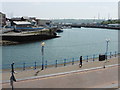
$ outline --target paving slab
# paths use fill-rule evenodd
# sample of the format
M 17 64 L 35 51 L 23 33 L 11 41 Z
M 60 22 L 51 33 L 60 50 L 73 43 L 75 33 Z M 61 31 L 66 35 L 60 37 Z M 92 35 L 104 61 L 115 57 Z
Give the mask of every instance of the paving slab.
M 56 67 L 52 68 L 48 68 L 43 70 L 42 71 L 40 67 L 40 69 L 32 70 L 18 71 L 16 69 L 17 73 L 15 75 L 16 79 L 19 79 L 17 80 L 31 77 L 35 77 L 45 75 L 53 74 L 57 73 L 66 72 L 78 70 L 87 69 L 95 67 L 100 67 L 100 66 L 104 67 L 104 65 L 109 65 L 118 64 L 118 57 L 110 59 L 109 59 L 106 64 L 105 61 L 101 61 L 89 62 L 85 62 L 81 68 L 79 67 L 79 63 L 74 64 L 76 65 L 71 65 L 60 67 L 54 68 Z M 4 82 L 8 82 L 10 78 L 11 74 L 11 72 L 10 71 L 2 73 L 2 80 L 1 80 L 4 84 Z

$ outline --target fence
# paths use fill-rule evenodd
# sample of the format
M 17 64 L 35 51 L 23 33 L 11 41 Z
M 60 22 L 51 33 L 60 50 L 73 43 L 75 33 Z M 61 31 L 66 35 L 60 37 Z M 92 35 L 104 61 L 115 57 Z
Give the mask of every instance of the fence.
M 79 62 L 79 60 L 80 56 L 76 58 L 70 58 L 62 60 L 58 60 L 52 61 L 44 60 L 44 68 L 46 69 L 47 68 L 56 67 L 57 68 L 58 67 L 70 65 L 78 64 Z M 15 68 L 18 70 L 26 70 L 35 69 L 33 70 L 37 69 L 40 69 L 42 66 L 42 62 L 36 62 L 36 61 L 32 63 L 27 63 L 25 62 L 17 64 L 19 63 L 15 63 Z M 98 61 L 99 57 L 100 54 L 95 54 L 91 55 L 83 56 L 83 63 L 90 62 Z M 115 51 L 116 52 L 111 52 L 107 53 L 107 59 L 110 59 L 114 57 L 117 57 L 118 53 Z M 7 64 L 3 66 L 9 66 L 9 69 L 11 69 L 11 65 L 10 67 L 11 64 Z

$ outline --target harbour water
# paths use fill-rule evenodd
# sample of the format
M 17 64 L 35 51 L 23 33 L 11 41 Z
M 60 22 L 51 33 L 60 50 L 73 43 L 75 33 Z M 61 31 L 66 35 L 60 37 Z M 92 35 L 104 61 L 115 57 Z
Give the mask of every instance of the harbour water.
M 118 51 L 118 31 L 116 30 L 101 29 L 95 28 L 74 28 L 70 29 L 64 29 L 64 32 L 62 33 L 57 33 L 62 37 L 46 40 L 44 40 L 45 44 L 44 51 L 44 58 L 45 62 L 47 59 L 48 63 L 52 63 L 55 64 L 55 60 L 63 61 L 64 59 L 71 60 L 72 58 L 79 59 L 79 56 L 83 56 L 97 54 L 102 54 L 106 52 L 106 39 L 110 39 L 109 45 L 108 52 L 111 52 Z M 14 61 L 15 65 L 19 67 L 25 62 L 26 63 L 28 63 L 32 65 L 35 61 L 39 64 L 41 64 L 42 61 L 41 44 L 42 41 L 36 41 L 38 42 L 33 42 L 24 44 L 5 46 L 1 46 L 2 48 L 2 64 L 3 68 L 9 68 L 10 64 Z

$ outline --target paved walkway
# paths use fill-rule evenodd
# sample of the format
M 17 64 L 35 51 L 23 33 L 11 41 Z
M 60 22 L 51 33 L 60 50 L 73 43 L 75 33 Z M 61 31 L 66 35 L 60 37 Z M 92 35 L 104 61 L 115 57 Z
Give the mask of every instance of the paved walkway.
M 26 80 L 14 82 L 14 88 L 111 88 L 118 87 L 118 66 L 114 66 L 112 67 L 108 67 L 100 69 L 95 70 L 91 70 L 87 71 L 79 72 L 72 73 L 59 75 L 46 77 L 42 78 L 39 78 Z M 11 88 L 11 87 L 9 83 L 6 83 L 2 84 L 3 88 Z
M 15 76 L 17 80 L 17 81 L 32 78 L 30 77 L 34 77 L 37 78 L 35 77 L 46 75 L 59 73 L 73 71 L 77 70 L 81 70 L 95 67 L 99 67 L 102 66 L 103 68 L 105 62 L 105 65 L 109 65 L 118 64 L 118 58 L 112 58 L 111 60 L 110 58 L 106 64 L 105 61 L 101 61 L 89 62 L 84 63 L 82 69 L 81 67 L 80 69 L 78 64 L 65 66 L 64 67 L 60 67 L 54 68 L 56 67 L 52 68 L 48 68 L 43 70 L 42 71 L 38 69 L 36 70 L 31 70 L 21 71 L 16 73 Z M 11 74 L 10 72 L 4 72 L 6 73 L 2 73 L 2 81 L 3 83 L 8 82 L 9 82 L 9 81 Z M 39 73 L 36 73 L 37 72 Z

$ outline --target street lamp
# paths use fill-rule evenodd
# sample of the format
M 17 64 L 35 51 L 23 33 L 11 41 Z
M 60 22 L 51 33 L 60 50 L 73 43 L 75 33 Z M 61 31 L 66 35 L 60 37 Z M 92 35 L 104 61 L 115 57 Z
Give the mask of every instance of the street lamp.
M 106 39 L 106 48 L 105 57 L 105 61 L 103 67 L 104 69 L 105 67 L 105 63 L 107 63 L 107 57 L 108 49 L 108 45 L 110 41 L 110 39 Z
M 40 70 L 44 70 L 44 49 L 45 43 L 43 42 L 41 43 L 42 49 L 41 47 L 42 57 L 42 69 Z
M 106 60 L 107 62 L 107 57 L 108 49 L 108 45 L 110 41 L 110 39 L 106 39 Z

